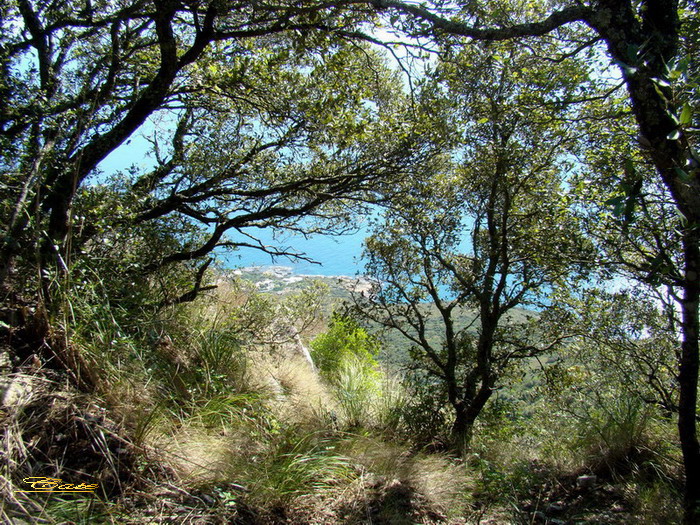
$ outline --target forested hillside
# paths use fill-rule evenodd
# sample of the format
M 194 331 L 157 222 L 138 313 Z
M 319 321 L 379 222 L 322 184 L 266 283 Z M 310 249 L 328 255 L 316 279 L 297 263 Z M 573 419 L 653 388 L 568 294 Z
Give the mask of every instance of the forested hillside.
M 618 0 L 469 2 L 149 0 L 11 0 L 0 5 L 0 298 L 0 517 L 8 523 L 700 523 L 700 446 L 697 433 L 700 312 L 700 157 L 697 150 L 700 16 L 695 2 Z M 273 262 L 315 259 L 294 247 L 287 235 L 339 237 L 337 258 L 344 258 L 342 236 L 366 228 L 361 277 L 307 278 L 278 269 L 241 270 L 230 263 L 243 248 L 267 253 Z

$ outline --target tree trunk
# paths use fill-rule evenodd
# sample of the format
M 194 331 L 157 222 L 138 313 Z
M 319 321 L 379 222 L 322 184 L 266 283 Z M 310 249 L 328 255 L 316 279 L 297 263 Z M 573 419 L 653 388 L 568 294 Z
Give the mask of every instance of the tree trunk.
M 462 458 L 469 450 L 475 422 L 478 417 L 491 396 L 493 391 L 492 386 L 489 382 L 484 382 L 475 397 L 469 402 L 461 401 L 454 405 L 455 411 L 455 419 L 451 431 L 451 435 L 452 445 Z
M 474 420 L 470 421 L 467 415 L 467 406 L 462 402 L 461 402 L 455 406 L 455 419 L 451 431 L 451 445 L 460 457 L 465 457 L 469 449 L 472 435 Z
M 684 509 L 684 525 L 700 524 L 700 446 L 697 435 L 696 422 L 699 363 L 700 358 L 698 341 L 699 325 L 700 282 L 699 278 L 700 266 L 700 231 L 691 227 L 684 232 L 685 280 L 682 307 L 683 329 L 683 338 L 681 346 L 681 360 L 678 378 L 680 391 L 678 425 L 684 464 L 685 476 Z
M 664 78 L 664 67 L 678 52 L 678 28 L 677 3 L 649 3 L 644 14 L 644 24 L 640 34 L 620 29 L 634 27 L 635 22 L 629 9 L 626 14 L 628 22 L 621 20 L 615 23 L 598 25 L 598 29 L 605 38 L 612 56 L 622 63 L 630 62 L 625 56 L 631 44 L 639 44 L 640 49 L 652 43 L 653 53 L 645 59 L 644 67 L 622 68 L 636 120 L 642 135 L 651 145 L 650 154 L 659 175 L 671 194 L 679 211 L 686 217 L 689 224 L 683 235 L 684 269 L 684 295 L 682 303 L 682 330 L 681 359 L 678 376 L 680 393 L 678 425 L 685 471 L 684 520 L 685 525 L 700 523 L 700 446 L 698 442 L 696 423 L 699 354 L 698 349 L 700 286 L 698 275 L 700 271 L 700 212 L 700 184 L 697 170 L 687 179 L 678 175 L 678 168 L 684 167 L 691 154 L 683 140 L 669 140 L 669 135 L 678 129 L 678 123 L 669 111 L 669 101 L 673 99 L 670 88 L 658 87 L 654 78 Z M 624 13 L 614 6 L 631 4 L 610 0 L 611 12 Z

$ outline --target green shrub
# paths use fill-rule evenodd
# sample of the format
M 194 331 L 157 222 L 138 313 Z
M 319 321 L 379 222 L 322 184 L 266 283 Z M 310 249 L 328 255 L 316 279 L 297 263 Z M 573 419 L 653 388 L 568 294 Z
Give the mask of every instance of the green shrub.
M 614 474 L 621 469 L 625 471 L 649 452 L 649 434 L 654 412 L 653 408 L 633 395 L 604 395 L 597 392 L 591 405 L 584 408 L 586 414 L 579 419 L 579 429 L 578 438 L 574 443 L 575 448 L 587 455 L 586 462 L 598 469 L 602 468 Z
M 445 439 L 449 431 L 450 419 L 446 406 L 446 395 L 441 385 L 431 383 L 422 378 L 413 377 L 409 379 L 408 401 L 401 407 L 401 417 L 403 430 L 411 441 L 420 446 L 427 445 Z
M 408 402 L 405 387 L 397 377 L 389 375 L 379 367 L 376 357 L 380 350 L 380 342 L 353 319 L 335 314 L 328 331 L 318 336 L 311 344 L 311 355 L 322 377 L 331 384 L 337 401 L 342 422 L 349 427 L 360 427 L 396 431 L 401 426 L 404 408 Z
M 323 377 L 332 383 L 337 382 L 343 369 L 349 361 L 354 361 L 350 366 L 354 368 L 361 367 L 367 370 L 375 370 L 378 364 L 375 358 L 381 348 L 377 339 L 372 336 L 353 319 L 351 318 L 334 314 L 331 322 L 328 331 L 317 336 L 311 343 L 311 355 L 313 360 Z

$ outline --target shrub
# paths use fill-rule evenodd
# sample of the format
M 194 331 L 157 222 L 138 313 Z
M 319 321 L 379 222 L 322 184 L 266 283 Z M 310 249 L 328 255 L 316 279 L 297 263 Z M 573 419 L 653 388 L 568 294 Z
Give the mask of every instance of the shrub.
M 400 380 L 381 369 L 375 357 L 380 352 L 380 343 L 352 318 L 335 314 L 328 331 L 318 336 L 311 344 L 311 355 L 322 377 L 331 384 L 338 403 L 341 419 L 346 426 L 353 427 L 361 427 L 395 431 L 401 426 L 404 409 L 408 402 L 405 388 Z
M 410 387 L 407 397 L 407 401 L 401 408 L 402 427 L 408 438 L 417 445 L 422 446 L 446 442 L 450 424 L 451 423 L 445 400 L 446 394 L 441 386 L 431 382 L 422 377 L 414 376 L 408 380 Z
M 375 358 L 381 348 L 377 339 L 371 335 L 352 318 L 334 314 L 331 322 L 328 331 L 317 336 L 311 343 L 311 355 L 314 362 L 323 377 L 332 383 L 338 382 L 340 375 L 347 363 L 352 361 L 351 367 L 355 368 L 360 367 L 368 371 L 375 370 L 378 365 Z

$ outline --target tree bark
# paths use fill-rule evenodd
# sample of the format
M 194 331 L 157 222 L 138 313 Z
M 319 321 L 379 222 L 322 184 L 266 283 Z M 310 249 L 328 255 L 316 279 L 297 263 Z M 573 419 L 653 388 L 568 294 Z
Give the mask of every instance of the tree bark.
M 699 276 L 700 268 L 700 230 L 691 226 L 684 233 L 685 276 L 684 295 L 682 304 L 683 338 L 681 346 L 681 360 L 678 377 L 680 393 L 678 426 L 683 456 L 685 475 L 684 510 L 684 524 L 688 525 L 700 523 L 700 445 L 698 441 L 696 422 L 698 378 L 700 357 L 698 341 L 699 326 L 700 282 Z
M 455 412 L 455 420 L 452 426 L 451 433 L 451 445 L 459 455 L 460 457 L 464 457 L 468 451 L 471 439 L 474 421 L 468 422 L 466 406 L 464 402 L 460 402 L 454 406 Z
M 454 405 L 455 411 L 455 420 L 452 427 L 451 434 L 452 445 L 461 457 L 465 457 L 470 447 L 474 424 L 493 393 L 492 385 L 488 383 L 482 383 L 481 387 L 474 398 L 468 402 L 463 401 Z

